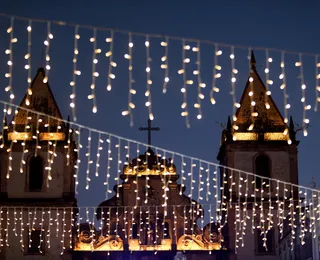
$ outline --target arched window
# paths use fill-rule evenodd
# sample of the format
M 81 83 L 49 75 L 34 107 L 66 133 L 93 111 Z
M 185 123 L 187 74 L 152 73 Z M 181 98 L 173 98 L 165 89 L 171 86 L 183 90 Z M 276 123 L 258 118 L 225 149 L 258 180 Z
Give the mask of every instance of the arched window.
M 270 162 L 268 157 L 264 155 L 258 155 L 255 160 L 255 174 L 260 175 L 258 176 L 270 178 Z M 262 183 L 265 183 L 264 186 L 270 183 L 268 179 L 264 179 L 257 177 L 256 178 L 256 188 L 258 188 L 258 189 L 262 187 Z
M 28 190 L 31 191 L 40 191 L 42 190 L 43 182 L 43 173 L 44 167 L 42 158 L 39 156 L 32 156 L 34 157 L 30 158 L 29 165 L 29 171 L 28 186 Z

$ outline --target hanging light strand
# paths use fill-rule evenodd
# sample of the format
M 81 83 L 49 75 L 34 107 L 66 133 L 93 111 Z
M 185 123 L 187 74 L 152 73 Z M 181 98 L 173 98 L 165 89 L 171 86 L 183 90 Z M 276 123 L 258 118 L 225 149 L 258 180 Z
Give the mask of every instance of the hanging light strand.
M 248 51 L 249 70 L 249 80 L 250 92 L 248 93 L 250 98 L 250 105 L 251 119 L 251 123 L 247 130 L 250 131 L 251 131 L 254 129 L 254 125 L 255 121 L 254 115 L 257 115 L 254 113 L 255 111 L 254 107 L 256 103 L 255 104 L 254 97 L 254 85 L 253 81 L 254 81 L 253 77 L 250 75 L 253 75 L 253 73 L 251 61 L 251 48 L 249 48 Z
M 7 32 L 10 36 L 9 44 L 9 48 L 4 52 L 8 55 L 9 55 L 9 60 L 7 61 L 8 69 L 8 73 L 5 74 L 5 77 L 9 79 L 8 81 L 8 85 L 5 89 L 6 92 L 9 92 L 10 104 L 12 104 L 13 103 L 14 95 L 12 88 L 13 75 L 13 43 L 15 43 L 17 42 L 17 38 L 14 38 L 14 17 L 11 17 L 10 22 L 10 26 L 7 30 Z M 12 110 L 11 106 L 9 106 L 8 109 L 8 114 L 10 115 Z
M 78 47 L 78 41 L 80 38 L 80 36 L 78 32 L 79 30 L 79 26 L 77 25 L 75 26 L 74 45 L 73 61 L 73 65 L 72 82 L 71 80 L 70 85 L 72 88 L 72 93 L 70 96 L 70 106 L 72 110 L 73 121 L 75 122 L 77 121 L 76 110 L 76 88 L 77 76 L 81 75 L 81 72 L 79 71 L 77 66 L 79 50 Z
M 135 105 L 132 101 L 132 95 L 136 94 L 136 90 L 132 88 L 133 81 L 132 74 L 133 67 L 132 64 L 132 49 L 134 45 L 132 41 L 132 36 L 130 32 L 128 35 L 129 40 L 128 45 L 128 54 L 125 54 L 124 56 L 127 60 L 128 58 L 128 68 L 129 80 L 128 84 L 129 88 L 128 99 L 128 106 L 127 110 L 122 112 L 123 117 L 124 116 L 129 115 L 130 117 L 130 125 L 132 128 L 133 124 L 133 116 L 132 111 L 135 107 Z
M 32 83 L 31 74 L 31 55 L 32 37 L 32 22 L 30 19 L 28 25 L 27 29 L 28 35 L 27 52 L 24 58 L 27 60 L 27 65 L 26 63 L 25 68 L 27 71 L 27 81 L 29 88 L 28 86 L 27 96 L 25 102 L 25 103 L 28 107 L 30 104 L 30 96 L 32 95 L 32 91 L 30 87 L 31 81 Z
M 101 145 L 102 145 L 104 141 L 101 138 L 101 133 L 99 133 L 98 138 L 97 153 L 96 165 L 95 174 L 96 177 L 99 177 L 99 171 L 100 163 L 99 165 L 100 159 L 100 155 L 101 157 L 100 151 L 104 149 L 103 148 Z
M 221 73 L 219 73 L 217 72 L 221 70 L 221 66 L 218 63 L 218 55 L 219 57 L 222 53 L 222 51 L 218 49 L 218 45 L 216 44 L 215 43 L 214 54 L 214 60 L 213 69 L 212 84 L 212 88 L 210 92 L 210 101 L 212 105 L 216 104 L 216 101 L 214 97 L 214 92 L 218 93 L 220 91 L 218 87 L 216 85 L 216 79 L 221 77 Z
M 81 161 L 79 157 L 80 157 L 80 151 L 82 147 L 81 142 L 80 144 L 81 136 L 81 128 L 79 127 L 76 131 L 75 129 L 75 134 L 78 136 L 77 141 L 77 148 L 74 150 L 77 154 L 75 165 L 74 167 L 76 168 L 76 172 L 74 176 L 75 180 L 75 190 L 76 194 L 78 194 L 79 176 L 80 165 Z
M 47 83 L 48 81 L 49 72 L 51 68 L 50 63 L 50 56 L 49 52 L 50 48 L 50 43 L 53 38 L 53 34 L 51 32 L 51 21 L 47 22 L 47 37 L 45 41 L 44 42 L 45 47 L 46 45 L 45 52 L 45 58 L 46 62 L 45 73 L 46 71 L 45 76 L 43 80 L 43 83 Z
M 207 164 L 206 175 L 207 175 L 206 182 L 206 201 L 210 200 L 209 199 L 210 194 L 211 196 L 210 185 L 210 166 L 211 165 Z M 216 177 L 215 175 L 213 178 L 213 181 L 215 181 L 215 176 Z M 215 187 L 215 182 L 214 183 L 214 189 Z
M 107 165 L 106 182 L 103 184 L 107 186 L 106 193 L 106 198 L 107 200 L 109 196 L 110 195 L 108 194 L 113 192 L 109 189 L 109 185 L 110 171 L 112 158 L 111 149 L 111 144 L 112 140 L 110 134 L 107 140 L 108 146 L 107 157 L 108 163 L 107 161 Z
M 12 171 L 12 159 L 13 161 L 12 153 L 13 143 L 14 143 L 18 142 L 15 140 L 11 140 L 9 149 L 7 149 L 8 154 L 9 152 L 8 157 L 9 159 L 7 171 L 6 178 L 9 179 Z M 13 128 L 13 132 L 15 132 L 15 130 L 16 124 L 14 120 L 12 120 Z M 16 108 L 14 114 L 16 115 L 18 110 Z M 8 106 L 9 108 L 7 109 L 12 109 L 10 108 L 12 107 Z M 9 110 L 5 111 L 8 112 L 8 111 Z
M 268 50 L 264 51 L 266 52 L 266 66 L 265 70 L 266 82 L 265 81 L 266 91 L 264 96 L 265 100 L 265 105 L 266 109 L 270 109 L 269 99 L 268 96 L 272 94 L 271 93 L 269 90 L 269 85 L 272 85 L 272 81 L 270 80 L 269 79 L 269 54 Z
M 117 182 L 117 188 L 116 197 L 119 198 L 120 196 L 120 179 L 119 177 L 121 173 L 121 169 L 120 167 L 122 162 L 121 159 L 121 141 L 119 137 L 118 142 L 119 143 L 114 146 L 117 148 L 117 177 L 115 177 L 115 181 Z
M 86 185 L 85 189 L 88 190 L 89 188 L 90 180 L 91 182 L 90 175 L 90 167 L 92 162 L 91 159 L 91 131 L 89 131 L 88 136 L 88 141 L 86 157 L 87 157 L 87 161 L 86 178 Z
M 163 46 L 165 50 L 164 53 L 164 55 L 161 59 L 161 61 L 165 63 L 161 64 L 161 68 L 164 69 L 165 73 L 164 81 L 163 85 L 163 89 L 162 91 L 164 95 L 167 91 L 167 85 L 169 81 L 169 76 L 168 78 L 169 71 L 168 56 L 168 52 L 169 38 L 170 37 L 166 36 L 164 41 L 161 42 L 161 46 Z
M 153 121 L 154 117 L 152 111 L 152 105 L 151 90 L 151 86 L 152 82 L 150 78 L 150 70 L 151 72 L 150 63 L 150 59 L 151 61 L 150 54 L 150 44 L 149 37 L 150 36 L 146 35 L 145 45 L 146 49 L 146 67 L 147 85 L 147 89 L 145 93 L 146 98 L 147 96 L 147 101 L 145 104 L 147 108 L 148 106 L 149 119 Z
M 281 69 L 281 73 L 279 77 L 279 79 L 282 79 L 282 83 L 280 87 L 283 91 L 284 105 L 284 123 L 288 124 L 288 109 L 290 108 L 290 104 L 288 104 L 288 98 L 286 84 L 285 64 L 285 54 L 283 51 L 281 54 L 281 63 L 280 65 Z
M 301 92 L 302 96 L 301 100 L 303 107 L 303 120 L 302 125 L 303 131 L 303 135 L 306 136 L 308 135 L 307 129 L 308 123 L 309 125 L 309 120 L 306 116 L 306 111 L 310 109 L 312 107 L 309 105 L 307 105 L 305 92 L 306 86 L 304 80 L 304 75 L 303 66 L 302 55 L 300 52 L 299 56 L 299 60 L 298 64 L 295 65 L 299 65 L 300 69 L 301 88 Z
M 112 73 L 112 69 L 113 67 L 112 65 L 114 61 L 113 60 L 113 52 L 114 36 L 114 32 L 112 29 L 110 32 L 110 38 L 106 38 L 106 42 L 110 44 L 109 49 L 110 50 L 106 53 L 106 57 L 110 58 L 109 59 L 108 77 L 107 90 L 107 91 L 111 91 L 112 89 L 112 80 L 115 79 L 115 74 Z
M 92 66 L 92 79 L 90 87 L 91 89 L 91 95 L 88 96 L 88 99 L 92 99 L 93 101 L 93 103 L 92 112 L 95 113 L 97 112 L 97 105 L 95 91 L 96 78 L 100 75 L 99 74 L 96 70 L 96 64 L 98 63 L 98 59 L 96 57 L 97 54 L 101 52 L 101 49 L 97 49 L 97 32 L 95 28 L 93 31 L 93 37 L 90 38 L 90 42 L 92 42 L 93 47 Z
M 198 110 L 197 120 L 202 118 L 202 114 L 201 101 L 205 97 L 201 90 L 201 89 L 206 87 L 205 83 L 202 83 L 201 76 L 201 62 L 200 45 L 200 41 L 197 42 L 197 47 L 193 47 L 192 50 L 195 52 L 197 52 L 197 74 L 198 88 L 197 103 L 194 105 Z
M 186 71 L 186 66 L 185 59 L 186 53 L 185 55 L 186 50 L 185 39 L 183 39 L 182 42 L 182 69 L 179 70 L 178 73 L 183 75 L 183 88 L 182 86 L 181 91 L 183 94 L 183 102 L 181 106 L 181 107 L 184 111 L 180 115 L 186 118 L 186 124 L 187 128 L 190 128 L 190 124 L 188 112 L 187 100 L 187 96 Z M 190 49 L 190 46 L 189 47 Z
M 318 55 L 316 55 L 315 58 L 315 67 L 316 79 L 316 83 L 315 92 L 316 98 L 315 102 L 314 111 L 317 112 L 318 108 L 318 103 L 320 103 L 320 98 L 319 94 L 320 90 L 320 86 L 319 82 L 320 76 L 318 68 L 320 67 L 319 58 L 318 60 Z
M 236 68 L 235 67 L 235 55 L 234 48 L 232 45 L 231 49 L 231 53 L 230 56 L 232 72 L 231 70 L 231 85 L 232 89 L 231 91 L 233 106 L 233 121 L 235 122 L 237 121 L 236 112 L 236 108 L 239 108 L 240 106 L 240 104 L 236 102 L 236 88 L 235 90 L 236 75 L 238 72 Z M 236 127 L 236 125 L 233 126 Z

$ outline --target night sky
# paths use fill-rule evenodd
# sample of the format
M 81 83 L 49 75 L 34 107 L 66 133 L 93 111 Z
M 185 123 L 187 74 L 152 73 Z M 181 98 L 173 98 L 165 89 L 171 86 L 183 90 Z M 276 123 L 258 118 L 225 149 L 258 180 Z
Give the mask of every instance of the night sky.
M 315 1 L 150 1 L 37 1 L 8 1 L 0 7 L 0 12 L 26 17 L 66 21 L 72 23 L 105 27 L 144 33 L 149 33 L 198 39 L 244 46 L 255 46 L 311 53 L 320 53 L 320 44 L 318 11 L 320 4 Z M 197 111 L 193 106 L 195 99 L 196 87 L 191 91 L 189 104 L 191 128 L 187 130 L 184 118 L 180 116 L 182 99 L 180 90 L 182 83 L 181 76 L 176 73 L 181 66 L 181 42 L 175 41 L 169 48 L 169 59 L 173 68 L 169 75 L 170 79 L 167 95 L 162 95 L 163 72 L 159 67 L 163 50 L 159 47 L 160 40 L 150 40 L 152 63 L 151 75 L 154 80 L 152 87 L 153 110 L 155 117 L 154 124 L 162 130 L 153 134 L 152 143 L 157 146 L 210 161 L 215 162 L 222 130 L 221 123 L 226 123 L 228 115 L 232 115 L 232 97 L 229 93 L 231 88 L 230 79 L 231 75 L 230 62 L 226 65 L 219 82 L 221 91 L 215 95 L 217 104 L 212 107 L 208 98 L 211 81 L 213 46 L 204 46 L 202 51 L 203 61 L 201 66 L 204 72 L 203 79 L 207 83 L 206 98 L 202 101 L 203 109 L 203 120 L 196 120 Z M 91 115 L 91 101 L 86 98 L 90 94 L 92 46 L 89 41 L 93 31 L 82 29 L 79 49 L 81 53 L 79 65 L 83 74 L 76 85 L 79 95 L 77 111 L 79 123 L 98 129 L 147 143 L 146 133 L 139 132 L 138 128 L 147 124 L 148 113 L 144 105 L 146 99 L 143 94 L 146 88 L 145 77 L 145 50 L 143 37 L 134 37 L 136 48 L 133 55 L 134 77 L 136 81 L 134 87 L 138 92 L 134 99 L 136 106 L 134 113 L 134 127 L 130 129 L 128 117 L 121 117 L 121 111 L 127 108 L 128 84 L 127 62 L 122 55 L 127 52 L 128 40 L 126 35 L 119 36 L 115 41 L 117 67 L 114 71 L 117 76 L 111 92 L 106 91 L 106 74 L 108 67 L 105 56 L 102 54 L 96 69 L 101 73 L 96 85 L 98 97 L 98 114 Z M 74 33 L 71 27 L 52 26 L 55 37 L 52 42 L 52 70 L 49 75 L 49 82 L 64 116 L 71 114 L 68 103 L 71 89 L 68 85 L 72 78 L 73 38 Z M 299 132 L 299 175 L 301 185 L 309 186 L 313 175 L 320 184 L 319 171 L 315 164 L 319 157 L 320 138 L 318 133 L 320 128 L 319 112 L 315 113 L 313 109 L 307 112 L 311 123 L 309 134 L 305 139 Z M 16 58 L 13 88 L 17 97 L 14 103 L 19 104 L 27 88 L 23 57 L 26 52 L 26 22 L 17 22 L 17 35 L 21 34 L 21 41 L 14 45 Z M 302 112 L 300 82 L 297 77 L 299 69 L 292 66 L 287 71 L 287 84 L 290 104 L 292 108 L 289 112 L 300 125 Z M 280 73 L 280 54 L 269 52 L 274 61 L 270 66 L 270 77 L 274 80 L 273 95 L 280 111 L 283 112 L 283 100 L 278 77 Z M 85 191 L 82 184 L 78 204 L 94 206 L 104 199 L 104 186 L 95 181 L 89 191 Z M 45 37 L 45 25 L 34 26 L 32 72 L 33 76 L 40 65 L 42 44 Z M 247 50 L 236 50 L 240 58 L 236 59 L 236 66 L 239 71 L 236 84 L 238 102 L 248 76 Z M 306 57 L 306 65 L 304 69 L 307 92 L 307 103 L 314 106 L 315 96 L 314 92 L 315 79 L 313 57 Z M 0 67 L 1 75 L 7 72 L 6 58 L 4 51 L 8 46 L 9 39 L 6 30 L 9 24 L 8 19 L 0 17 Z M 263 51 L 257 51 L 257 69 L 264 80 L 265 56 Z M 108 33 L 104 34 L 98 43 L 102 49 L 107 46 L 104 40 Z M 3 101 L 9 99 L 1 86 L 0 94 Z M 297 60 L 297 56 L 290 56 L 287 61 L 293 64 Z M 5 87 L 8 80 L 1 76 L 0 85 Z M 195 63 L 196 55 L 190 52 L 190 57 Z M 230 48 L 224 48 L 223 52 L 230 53 Z M 85 165 L 80 173 L 85 174 Z M 224 58 L 227 63 L 229 54 Z

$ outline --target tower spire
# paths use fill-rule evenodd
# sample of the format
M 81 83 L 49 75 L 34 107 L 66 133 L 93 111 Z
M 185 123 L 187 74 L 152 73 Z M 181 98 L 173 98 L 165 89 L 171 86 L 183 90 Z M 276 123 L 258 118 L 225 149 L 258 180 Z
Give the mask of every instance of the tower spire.
M 250 60 L 251 68 L 256 68 L 256 61 L 253 50 L 251 50 L 251 55 Z

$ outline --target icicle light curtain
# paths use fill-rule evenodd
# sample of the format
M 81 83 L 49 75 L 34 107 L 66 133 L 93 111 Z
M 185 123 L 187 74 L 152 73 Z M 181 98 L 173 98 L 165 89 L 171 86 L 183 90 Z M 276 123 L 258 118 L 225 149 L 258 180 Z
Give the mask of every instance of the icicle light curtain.
M 187 214 L 195 207 L 194 199 L 202 206 L 195 209 L 199 227 L 204 233 L 205 223 L 215 223 L 221 233 L 226 223 L 228 212 L 232 209 L 236 209 L 235 220 L 237 235 L 235 240 L 236 248 L 245 245 L 245 232 L 253 232 L 258 228 L 264 237 L 264 246 L 267 247 L 267 233 L 274 227 L 278 226 L 282 235 L 284 227 L 288 222 L 293 223 L 292 236 L 292 248 L 295 241 L 303 244 L 306 233 L 310 232 L 315 236 L 315 227 L 320 217 L 320 203 L 318 199 L 320 194 L 318 190 L 271 178 L 259 176 L 251 173 L 228 167 L 128 139 L 72 122 L 65 121 L 17 106 L 9 102 L 0 101 L 3 106 L 4 118 L 7 114 L 7 109 L 10 105 L 15 111 L 19 109 L 27 111 L 29 120 L 34 117 L 38 120 L 55 121 L 71 125 L 64 140 L 67 153 L 59 153 L 54 150 L 55 146 L 42 142 L 30 150 L 23 149 L 23 155 L 18 158 L 11 154 L 12 144 L 25 146 L 29 139 L 28 130 L 22 137 L 11 140 L 4 140 L 0 149 L 7 149 L 9 160 L 7 179 L 11 179 L 13 174 L 21 175 L 25 171 L 25 161 L 27 156 L 40 151 L 55 160 L 63 161 L 67 164 L 73 163 L 75 170 L 75 176 L 76 190 L 84 186 L 87 191 L 94 188 L 97 192 L 99 184 L 102 190 L 106 190 L 106 199 L 120 196 L 119 189 L 132 175 L 136 174 L 136 191 L 142 178 L 148 177 L 134 173 L 135 169 L 132 165 L 134 158 L 141 154 L 151 157 L 148 147 L 153 150 L 157 159 L 163 167 L 152 173 L 163 177 L 163 191 L 162 202 L 158 205 L 151 205 L 149 190 L 145 189 L 145 194 L 136 192 L 136 203 L 133 208 L 122 206 L 107 209 L 118 212 L 126 212 L 126 218 L 132 218 L 129 212 L 134 211 L 144 214 L 152 210 L 165 214 L 179 208 L 180 215 Z M 79 208 L 78 214 L 73 208 L 58 208 L 52 209 L 11 207 L 3 205 L 1 209 L 1 228 L 8 234 L 0 246 L 10 245 L 10 232 L 22 233 L 19 226 L 23 226 L 23 221 L 28 222 L 31 226 L 32 220 L 26 220 L 27 216 L 36 219 L 38 224 L 48 220 L 54 223 L 52 229 L 60 230 L 62 252 L 71 245 L 69 240 L 71 225 L 60 225 L 61 231 L 58 223 L 72 223 L 82 216 L 82 220 L 88 219 L 88 223 L 98 225 L 89 232 L 98 232 L 100 223 L 96 220 L 97 215 L 95 207 Z M 178 182 L 180 194 L 184 194 L 189 201 L 182 210 L 180 205 L 168 202 L 168 179 L 172 174 L 181 176 Z M 46 167 L 48 188 L 55 177 L 55 163 L 50 158 L 49 163 L 50 167 Z M 78 160 L 70 161 L 70 138 L 76 141 L 74 149 L 78 154 Z M 123 238 L 123 229 L 123 223 L 117 218 L 115 233 Z M 2 132 L 3 139 L 10 127 L 4 125 Z M 65 129 L 57 127 L 56 133 L 61 133 Z M 21 218 L 13 217 L 17 214 L 26 216 Z M 108 221 L 108 217 L 104 216 L 103 221 Z M 296 227 L 294 223 L 304 223 Z M 112 186 L 117 185 L 113 193 Z M 119 180 L 122 173 L 125 177 Z M 53 216 L 60 219 L 54 221 Z M 87 170 L 79 171 L 80 167 Z M 135 220 L 140 221 L 137 215 Z M 44 150 L 41 146 L 49 148 Z M 96 184 L 91 183 L 97 179 Z M 9 218 L 4 216 L 10 214 Z M 95 235 L 91 234 L 93 240 Z
M 65 91 L 65 95 L 69 96 L 69 103 L 72 120 L 76 122 L 80 103 L 86 105 L 94 113 L 99 113 L 104 102 L 108 99 L 110 92 L 128 85 L 129 90 L 124 96 L 123 91 L 117 99 L 122 105 L 118 113 L 129 117 L 130 125 L 134 124 L 135 108 L 144 102 L 146 114 L 152 120 L 156 117 L 157 95 L 169 95 L 178 86 L 182 98 L 174 100 L 178 104 L 176 113 L 186 118 L 186 126 L 190 127 L 191 121 L 204 119 L 208 113 L 205 101 L 214 105 L 228 99 L 232 105 L 228 114 L 235 114 L 235 107 L 239 107 L 238 101 L 249 75 L 248 66 L 250 62 L 248 51 L 254 50 L 258 62 L 257 69 L 261 76 L 265 75 L 266 94 L 283 100 L 283 113 L 287 121 L 288 109 L 298 107 L 304 134 L 307 135 L 307 127 L 309 123 L 310 109 L 317 111 L 320 100 L 319 96 L 320 86 L 318 85 L 320 76 L 318 69 L 320 65 L 317 54 L 294 52 L 269 48 L 254 48 L 247 46 L 238 46 L 196 39 L 181 38 L 172 36 L 140 33 L 62 22 L 12 16 L 0 13 L 2 38 L 8 40 L 8 47 L 2 51 L 6 54 L 7 70 L 3 73 L 7 79 L 5 90 L 9 101 L 13 104 L 18 90 L 17 85 L 24 67 L 26 71 L 26 84 L 30 85 L 32 72 L 36 69 L 34 63 L 39 62 L 42 49 L 42 65 L 47 73 L 44 82 L 49 82 L 51 76 L 57 77 L 64 70 L 63 75 L 70 75 L 63 78 L 59 77 L 59 84 L 65 86 L 70 85 L 70 89 Z M 233 98 L 228 98 L 230 93 Z M 177 110 L 181 105 L 181 111 Z

